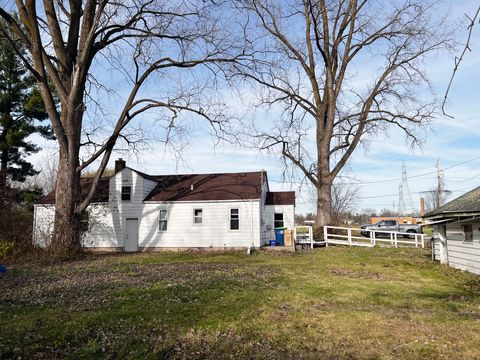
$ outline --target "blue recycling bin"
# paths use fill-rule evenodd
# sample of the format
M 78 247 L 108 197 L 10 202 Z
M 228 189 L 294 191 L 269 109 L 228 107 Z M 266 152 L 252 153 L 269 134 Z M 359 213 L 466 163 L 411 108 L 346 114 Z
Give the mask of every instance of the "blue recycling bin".
M 285 227 L 278 227 L 274 228 L 276 240 L 277 246 L 283 246 L 285 245 L 284 238 L 284 230 L 287 228 Z
M 276 240 L 269 240 L 269 246 L 276 246 Z

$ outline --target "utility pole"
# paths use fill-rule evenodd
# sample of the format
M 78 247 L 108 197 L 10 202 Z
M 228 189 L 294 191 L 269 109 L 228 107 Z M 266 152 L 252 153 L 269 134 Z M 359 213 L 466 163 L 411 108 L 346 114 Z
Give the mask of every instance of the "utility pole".
M 437 178 L 437 185 L 435 197 L 435 209 L 438 209 L 440 206 L 440 200 L 442 188 L 442 182 L 440 168 L 439 160 L 438 158 L 436 162 Z

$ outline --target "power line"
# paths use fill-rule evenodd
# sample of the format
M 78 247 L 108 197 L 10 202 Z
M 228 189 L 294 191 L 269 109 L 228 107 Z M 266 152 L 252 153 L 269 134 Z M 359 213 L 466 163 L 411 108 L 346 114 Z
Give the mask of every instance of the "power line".
M 356 181 L 350 183 L 344 182 L 341 184 L 348 185 L 363 185 L 384 183 L 400 181 L 402 180 L 402 177 L 371 181 L 361 181 L 349 176 L 341 175 L 340 174 L 339 178 L 346 178 L 351 179 Z M 462 162 L 456 163 L 443 169 L 439 169 L 442 171 L 446 171 L 458 166 L 466 164 L 476 160 L 480 159 L 480 155 L 473 158 Z M 437 170 L 428 172 L 414 175 L 408 177 L 409 180 L 414 179 L 422 178 L 429 175 L 437 175 Z M 279 180 L 269 179 L 269 181 L 276 183 L 280 183 L 301 184 L 306 182 L 299 181 L 287 180 L 283 181 Z M 455 182 L 460 182 L 467 181 L 471 180 L 480 175 L 480 174 L 466 180 L 458 180 Z M 431 179 L 437 179 L 437 176 L 432 176 Z
M 359 197 L 359 199 L 369 199 L 373 198 L 392 197 L 396 197 L 398 196 L 398 192 L 397 194 L 389 194 L 377 195 L 369 196 Z M 449 190 L 449 192 L 463 192 L 469 190 L 470 190 L 470 188 L 467 188 L 463 189 Z M 423 191 L 419 192 L 413 192 L 413 194 L 424 194 L 425 192 L 426 191 Z

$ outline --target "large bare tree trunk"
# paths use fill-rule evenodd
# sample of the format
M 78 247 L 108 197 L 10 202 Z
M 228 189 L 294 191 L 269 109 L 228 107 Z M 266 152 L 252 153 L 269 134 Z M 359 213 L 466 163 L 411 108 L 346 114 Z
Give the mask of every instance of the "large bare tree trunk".
M 332 178 L 329 167 L 328 147 L 320 141 L 318 148 L 319 155 L 317 165 L 317 182 L 316 186 L 317 190 L 317 208 L 316 225 L 319 229 L 330 224 L 332 199 L 331 195 L 332 185 Z
M 79 221 L 80 215 L 75 212 L 75 208 L 80 199 L 79 189 L 80 187 L 80 173 L 76 171 L 78 164 L 78 156 L 72 155 L 63 149 L 60 152 L 59 164 L 57 173 L 55 214 L 54 225 L 54 231 L 51 246 L 52 252 L 61 257 L 70 257 L 75 253 L 80 252 L 80 234 Z

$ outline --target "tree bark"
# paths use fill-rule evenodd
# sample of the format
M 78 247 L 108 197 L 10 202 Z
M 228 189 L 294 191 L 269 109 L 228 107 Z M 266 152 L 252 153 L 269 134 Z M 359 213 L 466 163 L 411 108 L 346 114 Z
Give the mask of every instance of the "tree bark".
M 332 197 L 331 190 L 332 192 L 332 177 L 329 168 L 329 161 L 328 156 L 326 160 L 319 157 L 318 166 L 318 172 L 317 179 L 318 177 L 317 190 L 317 208 L 316 225 L 318 228 L 322 228 L 325 226 L 330 224 L 331 219 Z
M 61 148 L 57 174 L 55 207 L 54 230 L 51 245 L 51 250 L 54 255 L 61 258 L 68 258 L 81 251 L 80 242 L 80 216 L 75 212 L 75 208 L 80 200 L 80 173 L 76 171 L 78 164 L 78 155 L 70 154 L 64 149 Z

